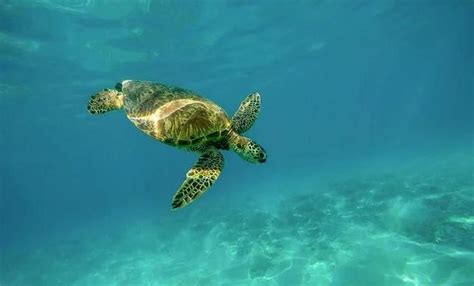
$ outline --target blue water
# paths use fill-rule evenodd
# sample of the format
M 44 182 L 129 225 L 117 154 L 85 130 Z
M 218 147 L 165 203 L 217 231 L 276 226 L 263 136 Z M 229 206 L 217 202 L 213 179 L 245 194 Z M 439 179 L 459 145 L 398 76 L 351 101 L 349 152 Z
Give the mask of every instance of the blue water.
M 474 2 L 466 0 L 370 1 L 243 1 L 98 0 L 2 0 L 0 6 L 0 286 L 47 286 L 276 285 L 457 285 L 474 286 Z M 157 142 L 135 128 L 121 110 L 94 117 L 86 112 L 88 97 L 125 79 L 151 80 L 193 90 L 220 104 L 231 116 L 248 94 L 257 90 L 262 96 L 262 113 L 247 135 L 263 145 L 269 155 L 266 164 L 251 165 L 231 152 L 225 152 L 225 169 L 213 188 L 186 208 L 171 212 L 171 198 L 198 156 Z

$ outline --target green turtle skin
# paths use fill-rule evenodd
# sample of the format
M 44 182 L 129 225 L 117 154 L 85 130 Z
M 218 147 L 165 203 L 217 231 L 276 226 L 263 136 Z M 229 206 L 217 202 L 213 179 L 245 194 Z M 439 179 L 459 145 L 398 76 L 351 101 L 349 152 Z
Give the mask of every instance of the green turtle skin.
M 224 110 L 213 102 L 191 91 L 172 86 L 144 81 L 135 81 L 129 80 L 123 82 L 119 88 L 124 95 L 124 108 L 129 119 L 141 130 L 155 139 L 169 145 L 192 151 L 204 150 L 209 146 L 214 146 L 220 149 L 229 149 L 225 140 L 231 130 L 232 124 L 231 120 Z
M 116 85 L 115 89 L 105 89 L 90 97 L 87 107 L 89 113 L 94 115 L 106 113 L 110 111 L 123 109 L 131 122 L 141 130 L 153 138 L 166 144 L 200 154 L 198 161 L 189 169 L 183 182 L 173 197 L 171 206 L 173 210 L 185 207 L 203 195 L 216 181 L 224 168 L 224 157 L 220 150 L 232 150 L 245 160 L 253 164 L 266 162 L 266 153 L 262 146 L 242 135 L 255 124 L 260 110 L 260 95 L 256 92 L 252 93 L 243 100 L 231 119 L 222 108 L 213 102 L 189 90 L 163 84 L 146 81 L 126 80 Z

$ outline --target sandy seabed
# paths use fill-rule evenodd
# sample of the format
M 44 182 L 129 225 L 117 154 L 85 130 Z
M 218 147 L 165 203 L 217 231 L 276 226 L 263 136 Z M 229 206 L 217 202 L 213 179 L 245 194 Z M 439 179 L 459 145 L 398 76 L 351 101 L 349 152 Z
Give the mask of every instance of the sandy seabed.
M 1 255 L 0 286 L 71 286 L 190 285 L 384 285 L 474 285 L 474 188 L 473 155 L 460 154 L 428 164 L 420 164 L 398 170 L 360 174 L 336 180 L 315 191 L 308 184 L 275 201 L 272 208 L 260 208 L 258 201 L 246 201 L 226 210 L 214 203 L 204 210 L 188 210 L 188 214 L 157 218 L 151 216 L 132 218 L 110 227 L 94 226 L 51 244 L 39 245 L 27 251 L 13 249 Z M 300 188 L 293 183 L 288 183 L 288 188 Z

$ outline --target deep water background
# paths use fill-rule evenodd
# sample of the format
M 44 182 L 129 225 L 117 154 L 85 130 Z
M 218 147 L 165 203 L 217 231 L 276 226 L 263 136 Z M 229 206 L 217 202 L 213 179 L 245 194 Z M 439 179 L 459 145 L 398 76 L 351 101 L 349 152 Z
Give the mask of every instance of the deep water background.
M 0 1 L 0 232 L 0 285 L 431 285 L 474 285 L 474 200 L 474 2 L 466 0 L 454 1 L 169 1 L 165 0 Z M 263 145 L 269 154 L 266 165 L 250 165 L 231 152 L 225 152 L 226 167 L 217 184 L 199 200 L 178 212 L 170 212 L 171 197 L 198 156 L 157 143 L 136 129 L 120 111 L 91 117 L 85 108 L 89 96 L 124 79 L 152 80 L 191 89 L 222 105 L 231 116 L 245 96 L 256 90 L 262 95 L 262 114 L 248 135 Z

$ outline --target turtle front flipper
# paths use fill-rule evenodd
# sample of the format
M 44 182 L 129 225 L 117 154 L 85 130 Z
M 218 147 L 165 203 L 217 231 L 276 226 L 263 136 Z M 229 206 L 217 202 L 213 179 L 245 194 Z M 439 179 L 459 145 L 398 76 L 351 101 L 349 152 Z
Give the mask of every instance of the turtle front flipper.
M 224 159 L 222 153 L 213 147 L 203 153 L 195 165 L 187 172 L 185 180 L 179 189 L 175 194 L 172 201 L 172 209 L 182 208 L 189 204 L 199 197 L 212 186 L 219 176 L 224 166 Z
M 234 115 L 232 119 L 232 127 L 237 133 L 241 134 L 245 132 L 250 129 L 255 122 L 260 110 L 261 105 L 261 101 L 259 93 L 255 92 L 245 98 L 240 105 L 239 108 Z

